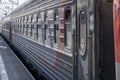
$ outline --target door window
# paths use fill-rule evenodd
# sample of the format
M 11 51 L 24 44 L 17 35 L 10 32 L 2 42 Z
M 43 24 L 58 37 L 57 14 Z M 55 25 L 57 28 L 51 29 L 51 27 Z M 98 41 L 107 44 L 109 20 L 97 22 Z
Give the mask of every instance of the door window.
M 87 34 L 87 18 L 85 10 L 81 10 L 80 12 L 79 19 L 79 25 L 80 31 L 79 29 L 80 32 L 80 34 L 79 41 L 80 39 L 79 43 L 80 41 L 79 47 L 80 45 L 80 53 L 83 57 L 85 55 L 86 47 L 87 38 L 86 40 Z

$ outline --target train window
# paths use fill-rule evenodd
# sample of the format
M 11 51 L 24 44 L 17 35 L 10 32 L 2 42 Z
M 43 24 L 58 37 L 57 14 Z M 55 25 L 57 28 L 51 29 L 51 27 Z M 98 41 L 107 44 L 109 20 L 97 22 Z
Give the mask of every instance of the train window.
M 20 32 L 20 23 L 19 25 L 19 34 Z
M 24 17 L 22 17 L 22 23 L 24 23 Z
M 86 49 L 86 45 L 87 39 L 86 40 L 87 34 L 87 18 L 85 10 L 81 10 L 79 16 L 79 22 L 80 32 L 80 36 L 79 41 L 80 39 L 79 43 L 80 41 L 79 47 L 80 45 L 80 50 L 82 57 L 85 53 Z
M 30 21 L 29 20 L 29 16 L 27 16 L 26 22 Z
M 48 34 L 50 32 L 48 30 L 48 26 L 46 25 L 44 25 L 44 37 L 47 42 L 48 38 Z
M 21 22 L 21 17 L 19 22 L 20 24 Z
M 72 36 L 71 29 L 71 10 L 67 9 L 65 12 L 65 46 L 69 47 L 70 49 L 71 45 L 71 40 Z
M 34 40 L 37 40 L 37 27 L 34 26 L 33 28 L 33 32 Z
M 19 19 L 19 24 L 20 22 L 20 17 Z
M 34 16 L 34 20 L 36 23 L 37 19 L 37 14 L 35 12 Z
M 41 29 L 41 25 L 37 25 L 37 37 L 39 41 L 41 37 L 41 32 L 42 34 Z
M 25 17 L 23 17 L 23 24 L 25 21 Z
M 45 22 L 48 18 L 48 14 L 49 13 L 45 12 L 44 16 L 44 20 Z
M 34 29 L 34 25 L 31 25 L 31 36 L 33 36 L 34 32 L 33 34 Z
M 17 24 L 17 34 L 18 32 L 18 28 L 19 30 L 18 22 Z
M 39 11 L 37 14 L 37 20 L 38 22 L 41 21 L 41 13 Z
M 17 24 L 17 34 L 19 32 L 19 23 Z M 18 21 L 19 22 L 19 21 Z
M 28 35 L 28 31 L 29 25 L 27 25 L 26 28 L 26 35 Z
M 59 16 L 58 9 L 56 9 L 54 13 L 54 20 L 56 20 L 54 21 L 59 20 Z
M 33 33 L 32 29 L 33 29 L 32 25 L 30 25 L 29 29 L 28 27 L 29 37 L 32 37 Z
M 25 24 L 23 24 L 23 35 L 25 32 Z
M 32 32 L 31 27 L 30 25 L 28 28 L 28 36 L 30 39 L 31 35 L 31 30 Z
M 29 22 L 33 21 L 32 20 L 31 15 L 29 15 L 28 23 Z
M 48 25 L 46 24 L 44 24 L 44 34 L 45 44 L 48 44 L 48 36 L 49 32 Z M 47 21 L 48 17 L 48 13 L 46 12 L 45 11 L 44 17 L 44 21 Z
M 55 24 L 54 27 L 54 42 L 58 44 L 59 36 L 59 24 Z
M 54 43 L 57 43 L 58 45 L 59 35 L 59 23 L 55 23 L 54 26 Z M 54 13 L 54 20 L 55 22 L 59 20 L 59 14 L 57 8 Z
M 22 31 L 22 25 L 20 23 L 20 34 Z
M 32 22 L 34 22 L 34 14 L 32 14 L 31 19 Z
M 18 33 L 20 33 L 20 25 L 18 23 Z
M 17 32 L 18 34 L 19 32 L 19 25 L 18 23 Z

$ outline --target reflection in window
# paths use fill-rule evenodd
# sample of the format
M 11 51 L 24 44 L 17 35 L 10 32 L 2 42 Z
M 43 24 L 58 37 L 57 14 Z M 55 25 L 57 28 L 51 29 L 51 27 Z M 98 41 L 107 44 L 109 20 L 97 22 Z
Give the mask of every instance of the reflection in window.
M 59 36 L 59 24 L 55 24 L 54 29 L 54 42 L 58 44 Z
M 44 20 L 45 22 L 48 18 L 48 14 L 49 13 L 45 12 L 44 16 Z
M 19 33 L 19 25 L 17 25 L 17 33 Z
M 28 27 L 28 34 L 29 32 L 28 36 L 31 37 L 31 33 L 32 29 L 31 27 Z
M 27 16 L 27 18 L 26 22 L 30 21 L 29 20 L 29 16 Z
M 27 25 L 26 28 L 26 35 L 28 35 L 28 31 L 29 25 Z
M 85 53 L 86 47 L 86 42 L 87 28 L 87 19 L 85 18 L 87 18 L 85 10 L 81 10 L 79 17 L 80 22 L 79 20 L 80 25 L 79 23 L 80 31 L 80 40 L 79 38 L 80 42 L 79 40 L 80 44 L 80 46 L 79 44 L 81 53 L 82 57 Z
M 32 14 L 31 17 L 31 22 L 35 21 L 34 20 L 34 14 Z
M 58 10 L 57 8 L 54 12 L 54 21 L 59 20 L 59 15 Z
M 37 40 L 37 26 L 36 28 L 33 24 L 32 26 L 32 35 L 34 38 L 34 40 Z
M 23 26 L 23 35 L 25 31 L 25 23 Z
M 71 11 L 70 10 L 66 10 L 65 13 L 65 46 L 70 47 L 71 47 L 71 37 L 72 39 L 71 30 Z
M 44 24 L 44 33 L 45 45 L 47 43 L 48 45 L 48 36 L 49 32 L 48 25 L 46 24 Z M 44 17 L 44 21 L 46 22 L 48 18 L 48 14 L 49 13 L 45 12 Z
M 49 32 L 48 27 L 47 25 L 44 25 L 44 37 L 46 41 L 48 40 L 48 36 Z
M 22 25 L 20 23 L 20 33 L 22 33 Z
M 54 43 L 57 43 L 58 45 L 59 35 L 59 23 L 57 23 L 55 22 L 59 20 L 59 15 L 58 10 L 57 8 L 54 12 L 54 22 L 55 20 L 54 29 Z
M 31 36 L 33 36 L 34 32 L 33 33 L 34 27 L 34 25 L 31 25 Z
M 40 21 L 41 19 L 41 13 L 39 11 L 37 14 L 37 21 Z
M 25 17 L 23 17 L 23 24 L 25 21 Z
M 41 25 L 37 25 L 37 38 L 40 39 L 41 37 Z

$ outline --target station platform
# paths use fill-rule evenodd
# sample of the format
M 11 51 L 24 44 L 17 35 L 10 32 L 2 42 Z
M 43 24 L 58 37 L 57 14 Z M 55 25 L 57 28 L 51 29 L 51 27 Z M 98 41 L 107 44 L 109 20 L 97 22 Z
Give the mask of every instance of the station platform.
M 2 37 L 0 35 L 0 80 L 36 80 L 34 78 L 26 68 L 23 64 L 17 57 L 15 54 L 10 48 Z

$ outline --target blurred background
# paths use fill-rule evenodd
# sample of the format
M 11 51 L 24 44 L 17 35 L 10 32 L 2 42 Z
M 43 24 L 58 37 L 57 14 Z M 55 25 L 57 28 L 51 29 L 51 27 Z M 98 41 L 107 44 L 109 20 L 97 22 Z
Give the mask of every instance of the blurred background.
M 29 0 L 0 0 L 0 21 L 1 19 L 1 18 L 5 16 L 6 15 L 19 6 L 28 1 L 31 1 Z

